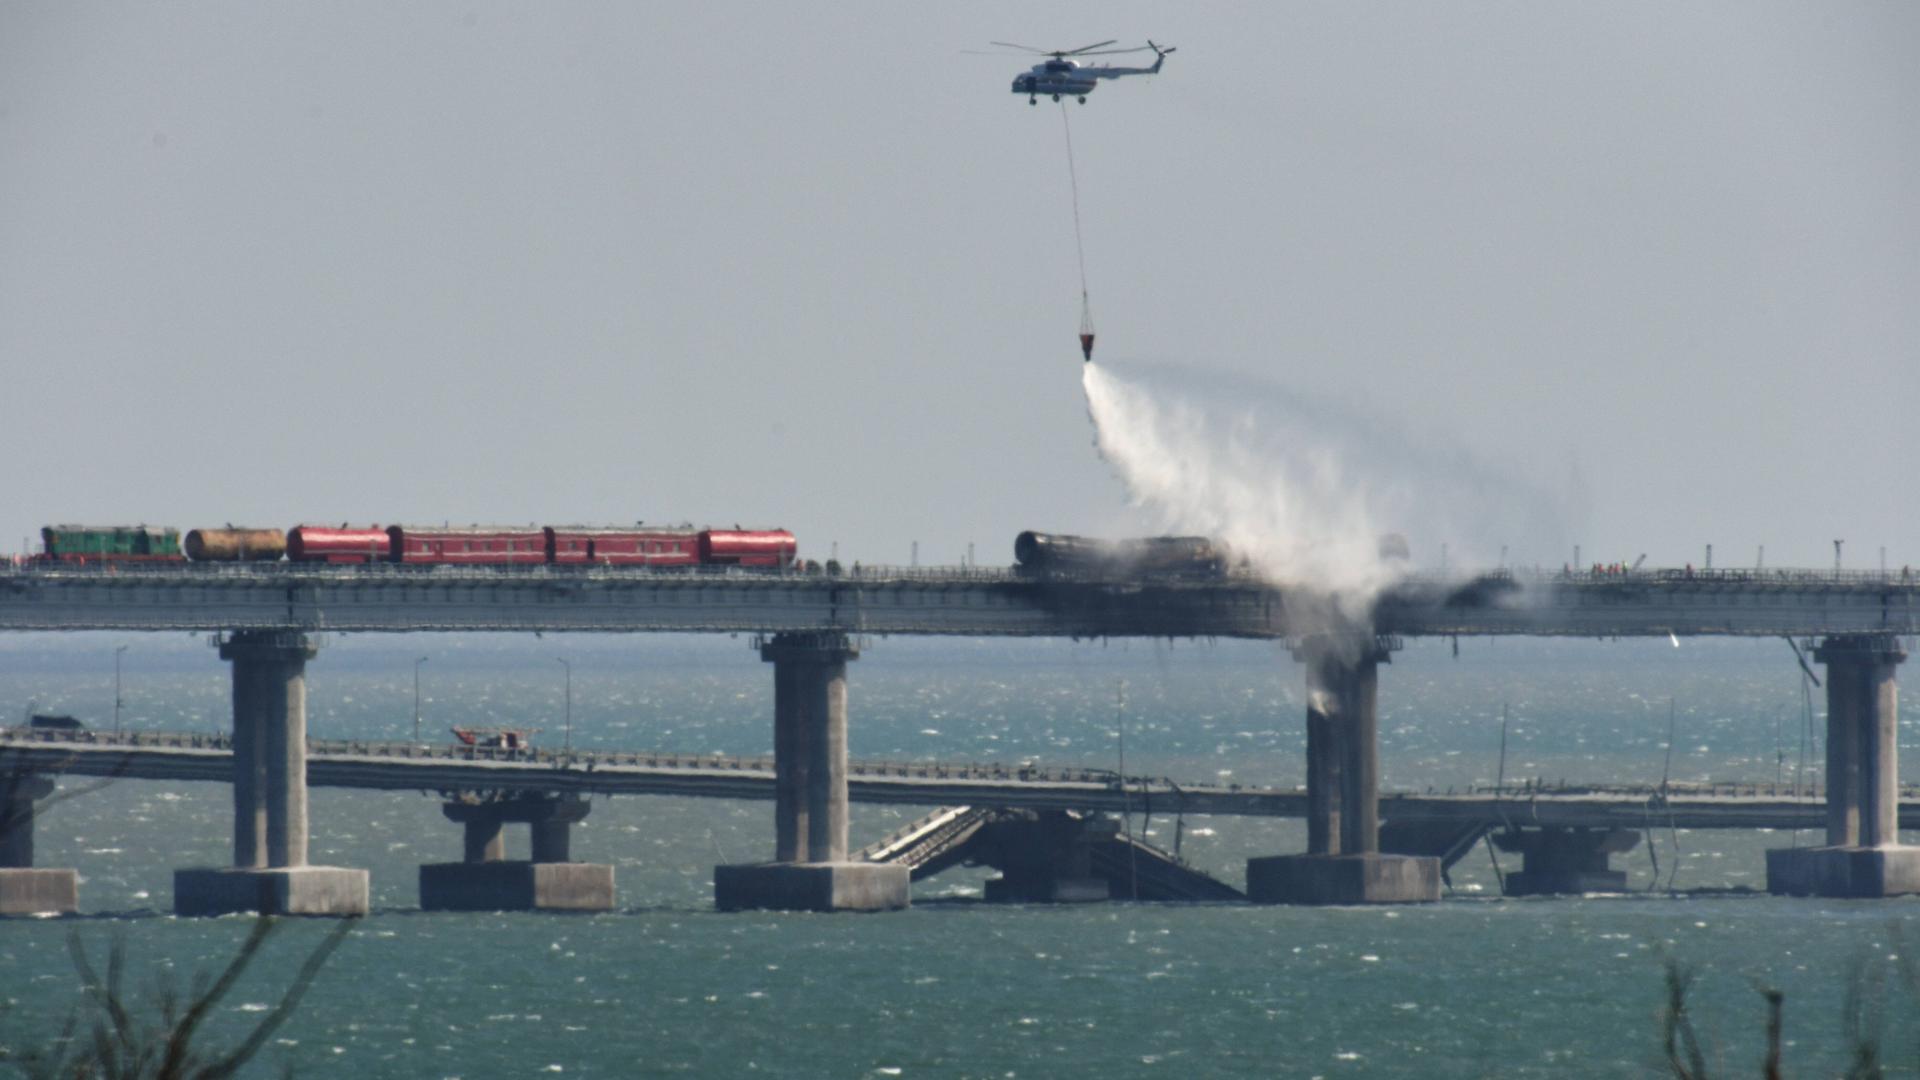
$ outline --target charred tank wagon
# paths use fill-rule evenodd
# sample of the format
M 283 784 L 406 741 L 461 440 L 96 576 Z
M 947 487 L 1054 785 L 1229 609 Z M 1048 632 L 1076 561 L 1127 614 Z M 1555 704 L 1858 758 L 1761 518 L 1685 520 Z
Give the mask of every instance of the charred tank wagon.
M 1024 531 L 1015 540 L 1015 558 L 1020 570 L 1032 574 L 1085 575 L 1167 575 L 1214 577 L 1224 574 L 1229 563 L 1225 551 L 1210 538 L 1169 536 L 1108 540 L 1069 535 Z

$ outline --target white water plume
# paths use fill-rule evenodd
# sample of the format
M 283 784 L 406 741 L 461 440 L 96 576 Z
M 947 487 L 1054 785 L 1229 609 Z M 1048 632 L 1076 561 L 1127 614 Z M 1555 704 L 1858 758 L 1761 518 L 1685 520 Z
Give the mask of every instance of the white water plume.
M 1407 571 L 1406 561 L 1382 557 L 1379 544 L 1386 534 L 1403 533 L 1428 559 L 1440 542 L 1452 541 L 1454 553 L 1468 558 L 1508 539 L 1536 542 L 1556 529 L 1557 509 L 1524 482 L 1497 474 L 1456 449 L 1436 449 L 1431 439 L 1415 446 L 1385 427 L 1305 401 L 1273 386 L 1184 375 L 1177 391 L 1160 380 L 1118 375 L 1101 365 L 1084 364 L 1083 383 L 1097 448 L 1123 481 L 1133 503 L 1151 515 L 1161 530 L 1210 536 L 1225 543 L 1267 579 L 1331 593 L 1353 613 Z

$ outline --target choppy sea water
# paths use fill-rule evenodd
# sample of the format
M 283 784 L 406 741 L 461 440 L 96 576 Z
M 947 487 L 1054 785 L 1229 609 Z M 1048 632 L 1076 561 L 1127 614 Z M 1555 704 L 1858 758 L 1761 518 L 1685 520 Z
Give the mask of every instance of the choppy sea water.
M 1663 831 L 1616 861 L 1644 891 L 1657 855 L 1663 895 L 1503 901 L 1484 849 L 1454 867 L 1454 889 L 1440 905 L 1382 910 L 1106 904 L 1063 908 L 990 906 L 978 901 L 984 870 L 959 870 L 916 885 L 914 909 L 880 916 L 720 915 L 711 910 L 711 866 L 770 855 L 770 805 L 652 797 L 600 800 L 574 839 L 575 858 L 614 863 L 623 911 L 594 917 L 423 914 L 415 910 L 417 864 L 458 859 L 461 837 L 427 795 L 315 790 L 312 861 L 370 868 L 376 914 L 361 923 L 257 1064 L 259 1072 L 372 1077 L 562 1075 L 978 1076 L 1167 1075 L 1639 1076 L 1660 1069 L 1664 964 L 1696 967 L 1695 1018 L 1718 1072 L 1757 1073 L 1765 1014 L 1757 985 L 1785 990 L 1788 1073 L 1831 1074 L 1844 1067 L 1843 1003 L 1859 979 L 1884 988 L 1889 1053 L 1920 1063 L 1911 999 L 1898 989 L 1920 901 L 1849 903 L 1762 897 L 1764 848 L 1812 842 L 1812 834 Z M 1381 672 L 1383 786 L 1445 789 L 1494 779 L 1505 707 L 1508 779 L 1785 781 L 1821 758 L 1822 700 L 1814 693 L 1811 738 L 1799 672 L 1783 642 L 1499 642 L 1413 643 Z M 1123 729 L 1128 771 L 1194 781 L 1299 784 L 1304 740 L 1300 669 L 1271 644 L 875 640 L 850 670 L 853 755 L 867 758 L 1115 765 Z M 742 638 L 468 636 L 334 637 L 309 667 L 310 730 L 315 737 L 410 738 L 418 656 L 426 730 L 453 723 L 534 724 L 556 745 L 565 726 L 564 656 L 573 664 L 573 743 L 585 747 L 764 754 L 771 739 L 771 676 Z M 172 919 L 171 869 L 221 863 L 229 854 L 227 788 L 124 781 L 54 805 L 36 830 L 39 864 L 80 868 L 85 918 L 0 922 L 0 1044 L 17 1051 L 53 1036 L 78 999 L 67 939 L 73 931 L 98 954 L 124 938 L 134 986 L 214 968 L 247 932 L 246 919 Z M 122 724 L 131 729 L 223 729 L 228 721 L 227 670 L 199 639 L 87 635 L 0 638 L 0 712 L 64 711 L 111 726 L 114 647 L 124 643 Z M 1246 857 L 1302 850 L 1298 822 L 1187 817 L 1180 842 L 1187 859 L 1239 885 Z M 216 1019 L 218 1036 L 245 1030 L 326 926 L 288 925 Z M 862 844 L 921 811 L 855 805 L 852 842 Z M 1170 847 L 1174 822 L 1158 814 L 1144 827 Z M 524 857 L 526 837 L 509 828 L 509 856 Z

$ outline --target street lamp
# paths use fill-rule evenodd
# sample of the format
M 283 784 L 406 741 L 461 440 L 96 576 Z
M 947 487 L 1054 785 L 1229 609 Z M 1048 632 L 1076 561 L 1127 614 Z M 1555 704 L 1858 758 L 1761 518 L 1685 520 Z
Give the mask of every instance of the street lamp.
M 115 701 L 114 706 L 115 734 L 117 738 L 121 733 L 122 689 L 122 655 L 128 650 L 129 646 L 124 644 L 117 647 L 115 651 Z
M 566 687 L 565 706 L 565 729 L 563 748 L 564 753 L 570 756 L 571 732 L 571 663 L 565 658 L 556 658 L 557 662 L 561 664 L 565 670 Z
M 416 744 L 420 742 L 420 723 L 421 719 L 420 702 L 420 666 L 429 661 L 429 657 L 423 656 L 416 659 L 414 663 L 414 698 L 413 721 L 414 730 L 413 739 Z

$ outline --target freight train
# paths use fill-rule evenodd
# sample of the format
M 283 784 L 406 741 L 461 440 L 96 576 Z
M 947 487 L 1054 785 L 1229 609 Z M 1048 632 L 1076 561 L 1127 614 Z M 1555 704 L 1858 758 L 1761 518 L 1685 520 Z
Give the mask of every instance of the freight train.
M 574 526 L 477 527 L 327 526 L 301 524 L 285 531 L 228 527 L 190 530 L 183 541 L 177 528 L 50 526 L 42 529 L 43 551 L 35 560 L 66 564 L 141 562 L 204 563 L 286 561 L 300 563 L 436 565 L 512 565 L 787 568 L 794 565 L 798 545 L 787 530 Z

